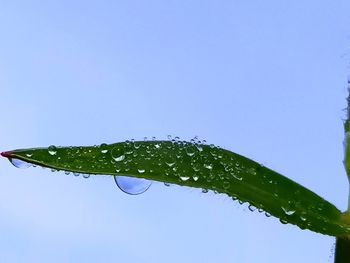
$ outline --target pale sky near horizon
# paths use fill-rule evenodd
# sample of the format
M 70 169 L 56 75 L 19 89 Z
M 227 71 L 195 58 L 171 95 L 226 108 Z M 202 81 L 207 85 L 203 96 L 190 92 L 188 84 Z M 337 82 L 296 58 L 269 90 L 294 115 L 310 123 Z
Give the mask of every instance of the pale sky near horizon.
M 0 151 L 30 147 L 45 147 L 49 145 L 91 145 L 155 136 L 164 140 L 168 134 L 186 139 L 195 136 L 258 161 L 311 189 L 343 210 L 347 207 L 348 184 L 343 167 L 343 123 L 347 92 L 347 77 L 350 72 L 350 2 L 345 0 L 335 1 L 291 1 L 287 4 L 280 1 L 201 1 L 197 0 L 183 1 L 109 1 L 30 1 L 2 0 L 0 4 L 0 102 L 2 117 Z M 281 225 L 278 220 L 249 210 L 223 195 L 204 194 L 199 190 L 155 183 L 143 195 L 131 196 L 119 191 L 112 177 L 104 176 L 83 178 L 36 168 L 18 170 L 2 157 L 0 163 L 0 262 L 7 262 L 216 262 L 263 263 L 284 262 L 332 262 L 334 238 L 318 234 L 289 225 Z

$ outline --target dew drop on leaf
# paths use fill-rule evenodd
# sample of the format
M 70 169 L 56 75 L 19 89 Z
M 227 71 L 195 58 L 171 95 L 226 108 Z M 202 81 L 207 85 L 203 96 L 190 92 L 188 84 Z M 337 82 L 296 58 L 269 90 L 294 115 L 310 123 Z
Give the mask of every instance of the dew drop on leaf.
M 256 209 L 256 207 L 250 204 L 248 207 L 248 209 L 252 212 L 254 212 Z
M 48 153 L 51 155 L 56 155 L 57 153 L 57 147 L 53 145 L 50 145 L 48 148 Z
M 12 164 L 13 165 L 17 168 L 23 169 L 28 168 L 34 165 L 32 165 L 32 164 L 18 159 L 12 158 L 8 158 L 8 159 Z
M 187 181 L 191 178 L 188 176 L 180 176 L 180 180 L 183 181 Z
M 209 163 L 205 163 L 207 164 L 204 164 L 204 167 L 207 169 L 211 170 L 213 167 L 213 165 Z
M 175 165 L 176 163 L 176 157 L 174 156 L 168 155 L 170 156 L 166 156 L 164 160 L 167 165 L 167 166 L 171 167 Z
M 236 173 L 232 173 L 232 176 L 236 179 L 240 181 L 244 180 L 243 179 L 243 178 L 240 174 Z
M 271 217 L 271 214 L 267 212 L 265 212 L 265 216 L 267 217 Z
M 123 161 L 125 159 L 124 150 L 116 147 L 117 148 L 113 148 L 111 152 L 111 155 L 114 160 L 118 162 Z
M 230 186 L 231 186 L 229 181 L 224 181 L 223 184 L 223 188 L 226 190 L 230 188 Z
M 282 207 L 283 212 L 288 216 L 289 216 L 293 215 L 296 211 L 293 209 L 286 207 Z
M 106 143 L 102 143 L 99 147 L 102 154 L 106 154 L 108 151 L 108 145 Z
M 136 195 L 141 194 L 147 191 L 153 182 L 142 178 L 137 178 L 125 176 L 123 176 L 117 175 L 119 176 L 114 176 L 114 179 L 119 189 L 128 194 L 132 195 Z
M 284 219 L 279 219 L 279 221 L 283 224 L 288 224 L 288 221 Z
M 191 156 L 195 155 L 196 151 L 196 147 L 195 146 L 190 144 L 190 145 L 187 146 L 185 150 L 186 150 L 187 155 L 191 157 Z

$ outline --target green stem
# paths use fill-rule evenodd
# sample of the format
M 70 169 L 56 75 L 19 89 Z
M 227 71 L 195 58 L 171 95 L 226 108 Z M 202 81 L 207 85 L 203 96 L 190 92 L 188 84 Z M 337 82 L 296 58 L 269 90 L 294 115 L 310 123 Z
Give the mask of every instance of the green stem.
M 347 118 L 344 124 L 345 138 L 344 140 L 345 150 L 344 164 L 347 175 L 349 181 L 350 183 L 350 83 L 348 83 L 349 85 L 348 90 L 349 94 L 347 98 L 348 107 L 347 110 Z M 335 263 L 346 263 L 350 262 L 350 237 L 337 237 L 336 239 L 335 256 Z M 350 221 L 350 194 L 349 192 L 348 201 L 348 209 L 344 214 L 345 219 L 346 221 Z
M 335 258 L 335 263 L 349 263 L 350 255 L 350 240 L 349 238 L 345 238 L 339 237 L 337 238 L 336 239 Z

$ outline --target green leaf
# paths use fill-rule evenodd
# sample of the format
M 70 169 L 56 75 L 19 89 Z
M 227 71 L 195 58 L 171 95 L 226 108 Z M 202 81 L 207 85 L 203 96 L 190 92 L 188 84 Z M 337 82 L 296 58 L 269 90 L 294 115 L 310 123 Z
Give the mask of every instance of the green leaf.
M 211 145 L 199 144 L 195 142 L 169 141 L 127 141 L 108 145 L 104 144 L 90 147 L 59 147 L 51 146 L 47 148 L 24 149 L 1 153 L 5 157 L 12 159 L 17 159 L 37 165 L 54 169 L 87 174 L 124 175 L 180 185 L 212 190 L 216 192 L 226 194 L 235 199 L 245 202 L 278 218 L 283 223 L 295 224 L 302 229 L 307 229 L 327 235 L 338 236 L 347 236 L 350 232 L 350 227 L 343 219 L 343 214 L 333 205 L 316 194 L 293 181 L 258 163 L 245 157 L 227 150 Z

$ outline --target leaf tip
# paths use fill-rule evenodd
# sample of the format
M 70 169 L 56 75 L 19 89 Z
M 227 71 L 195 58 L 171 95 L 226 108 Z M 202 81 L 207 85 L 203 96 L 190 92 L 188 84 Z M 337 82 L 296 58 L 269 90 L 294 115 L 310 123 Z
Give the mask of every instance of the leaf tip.
M 1 156 L 7 158 L 8 158 L 12 157 L 12 153 L 9 151 L 5 152 L 1 152 Z

